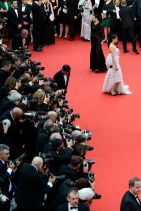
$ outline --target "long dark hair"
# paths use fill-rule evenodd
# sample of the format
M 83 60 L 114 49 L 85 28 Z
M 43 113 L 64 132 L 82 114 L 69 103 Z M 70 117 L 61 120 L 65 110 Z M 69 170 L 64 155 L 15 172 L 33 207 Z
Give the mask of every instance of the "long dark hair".
M 108 48 L 109 46 L 114 39 L 119 37 L 115 34 L 112 34 L 110 37 L 108 44 Z M 118 42 L 114 44 L 117 46 L 118 44 Z

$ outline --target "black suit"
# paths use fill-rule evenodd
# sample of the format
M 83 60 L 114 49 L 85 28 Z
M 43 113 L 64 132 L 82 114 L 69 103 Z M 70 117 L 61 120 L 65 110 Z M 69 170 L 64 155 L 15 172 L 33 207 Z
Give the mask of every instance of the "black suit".
M 77 12 L 78 2 L 77 0 L 66 0 L 67 10 L 67 21 L 69 28 L 70 39 L 74 39 L 74 16 L 77 16 Z
M 19 210 L 24 211 L 41 211 L 42 203 L 42 195 L 50 190 L 50 187 L 48 186 L 44 187 L 42 180 L 42 176 L 40 175 L 35 167 L 30 164 L 24 164 L 21 170 L 19 177 L 19 183 L 18 188 L 16 194 L 16 200 L 18 207 Z
M 21 28 L 26 29 L 30 32 L 30 26 L 32 22 L 30 15 L 31 13 L 31 5 L 30 4 L 26 4 L 24 5 L 25 7 L 25 11 L 22 11 L 23 4 L 21 3 L 23 2 L 19 2 L 18 4 L 18 8 L 22 15 L 23 23 L 23 27 Z M 26 26 L 24 23 L 24 22 L 28 23 Z
M 139 23 L 139 38 L 140 48 L 141 46 L 141 2 L 138 2 L 136 6 L 136 11 Z
M 22 16 L 21 12 L 17 9 L 18 14 L 18 18 L 15 11 L 13 7 L 12 7 L 8 10 L 7 14 L 9 27 L 10 27 L 11 33 L 12 38 L 16 36 L 17 34 L 21 32 L 21 27 L 19 30 L 18 28 L 18 24 L 22 24 Z
M 23 147 L 22 149 L 23 144 L 23 140 L 22 136 L 23 137 L 21 132 L 22 132 L 20 123 L 18 121 L 14 121 L 14 120 L 11 115 L 10 111 L 6 111 L 0 118 L 0 122 L 1 121 L 5 119 L 9 119 L 11 123 L 11 126 L 8 128 L 7 139 L 8 146 L 10 147 L 10 157 L 11 159 L 15 159 L 23 153 Z
M 0 159 L 0 177 L 2 182 L 0 186 L 1 187 L 1 191 L 4 195 L 8 197 L 9 199 L 6 203 L 2 204 L 0 201 L 0 210 L 5 211 L 9 211 L 10 209 L 10 200 L 12 197 L 12 187 L 11 185 L 11 190 L 9 189 L 10 185 L 10 182 L 12 186 L 11 180 L 13 176 L 13 173 L 9 174 L 11 173 L 7 172 L 7 168 L 6 164 L 4 164 Z
M 89 211 L 89 209 L 87 205 L 78 203 L 78 211 Z M 68 211 L 68 203 L 66 203 L 61 205 L 55 210 L 58 211 Z
M 29 33 L 26 39 L 24 44 L 23 45 L 23 40 L 21 34 L 22 33 L 18 34 L 15 38 L 12 39 L 12 49 L 17 50 L 22 47 L 27 46 L 28 47 L 31 41 L 31 38 Z
M 129 34 L 132 44 L 134 52 L 135 50 L 136 52 L 136 43 L 134 29 L 134 18 L 135 16 L 134 11 L 132 7 L 124 6 L 122 8 L 121 6 L 120 12 L 119 12 L 122 24 L 122 28 L 123 38 L 123 47 L 124 51 L 127 51 L 127 33 Z
M 70 189 L 74 187 L 72 181 L 69 179 L 66 180 L 62 183 L 60 185 L 57 189 L 54 195 L 52 201 L 51 199 L 50 210 L 54 211 L 56 210 L 55 208 L 60 206 L 61 205 L 65 203 L 67 203 L 67 195 Z
M 2 69 L 0 69 L 0 88 L 3 86 L 6 80 L 10 75 L 10 73 L 5 71 Z
M 54 75 L 54 79 L 57 84 L 59 89 L 67 89 L 70 76 L 70 75 L 71 74 L 67 75 L 67 81 L 65 85 L 65 82 L 64 75 L 61 69 L 60 71 L 59 71 Z
M 138 203 L 134 195 L 129 191 L 127 191 L 124 195 L 121 202 L 120 211 L 141 211 L 141 204 Z
M 112 11 L 115 10 L 116 10 L 116 6 L 113 4 L 111 4 L 108 9 L 107 12 L 108 15 L 110 15 L 109 24 L 110 28 L 110 32 L 109 39 L 111 39 L 111 35 L 113 34 L 117 34 L 120 39 L 121 37 L 120 31 L 121 23 L 120 19 L 117 19 L 117 16 L 115 12 Z M 119 8 L 120 10 L 120 7 Z
M 39 5 L 35 2 L 33 2 L 32 6 L 33 22 L 33 34 L 34 44 L 34 48 L 35 50 L 43 44 L 42 36 L 43 26 L 43 21 L 45 12 L 42 6 L 43 5 Z

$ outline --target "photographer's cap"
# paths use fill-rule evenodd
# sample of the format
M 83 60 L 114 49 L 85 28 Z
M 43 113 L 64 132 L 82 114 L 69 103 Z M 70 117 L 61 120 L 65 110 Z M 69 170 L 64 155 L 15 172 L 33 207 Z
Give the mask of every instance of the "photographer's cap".
M 93 189 L 89 187 L 87 188 L 83 188 L 79 190 L 78 189 L 79 195 L 79 199 L 83 201 L 89 200 L 93 199 L 93 198 L 95 194 L 96 193 L 92 190 Z

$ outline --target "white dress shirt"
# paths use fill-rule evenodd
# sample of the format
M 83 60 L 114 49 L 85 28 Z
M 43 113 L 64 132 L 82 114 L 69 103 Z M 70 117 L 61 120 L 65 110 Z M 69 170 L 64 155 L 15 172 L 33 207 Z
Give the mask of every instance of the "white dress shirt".
M 16 15 L 18 19 L 18 12 L 17 8 L 13 8 L 16 14 Z
M 69 204 L 71 203 L 68 203 L 68 211 L 78 211 L 78 207 L 74 209 L 71 209 L 71 207 L 75 207 Z
M 64 75 L 65 85 L 67 84 L 67 75 Z
M 119 14 L 120 8 L 117 6 L 115 6 L 117 19 L 120 19 L 120 15 Z

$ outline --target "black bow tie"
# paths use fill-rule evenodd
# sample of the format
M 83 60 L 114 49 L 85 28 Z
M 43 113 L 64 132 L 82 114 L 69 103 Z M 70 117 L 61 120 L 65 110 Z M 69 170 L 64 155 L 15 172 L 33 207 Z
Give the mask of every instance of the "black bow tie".
M 77 209 L 77 207 L 70 207 L 70 209 Z

